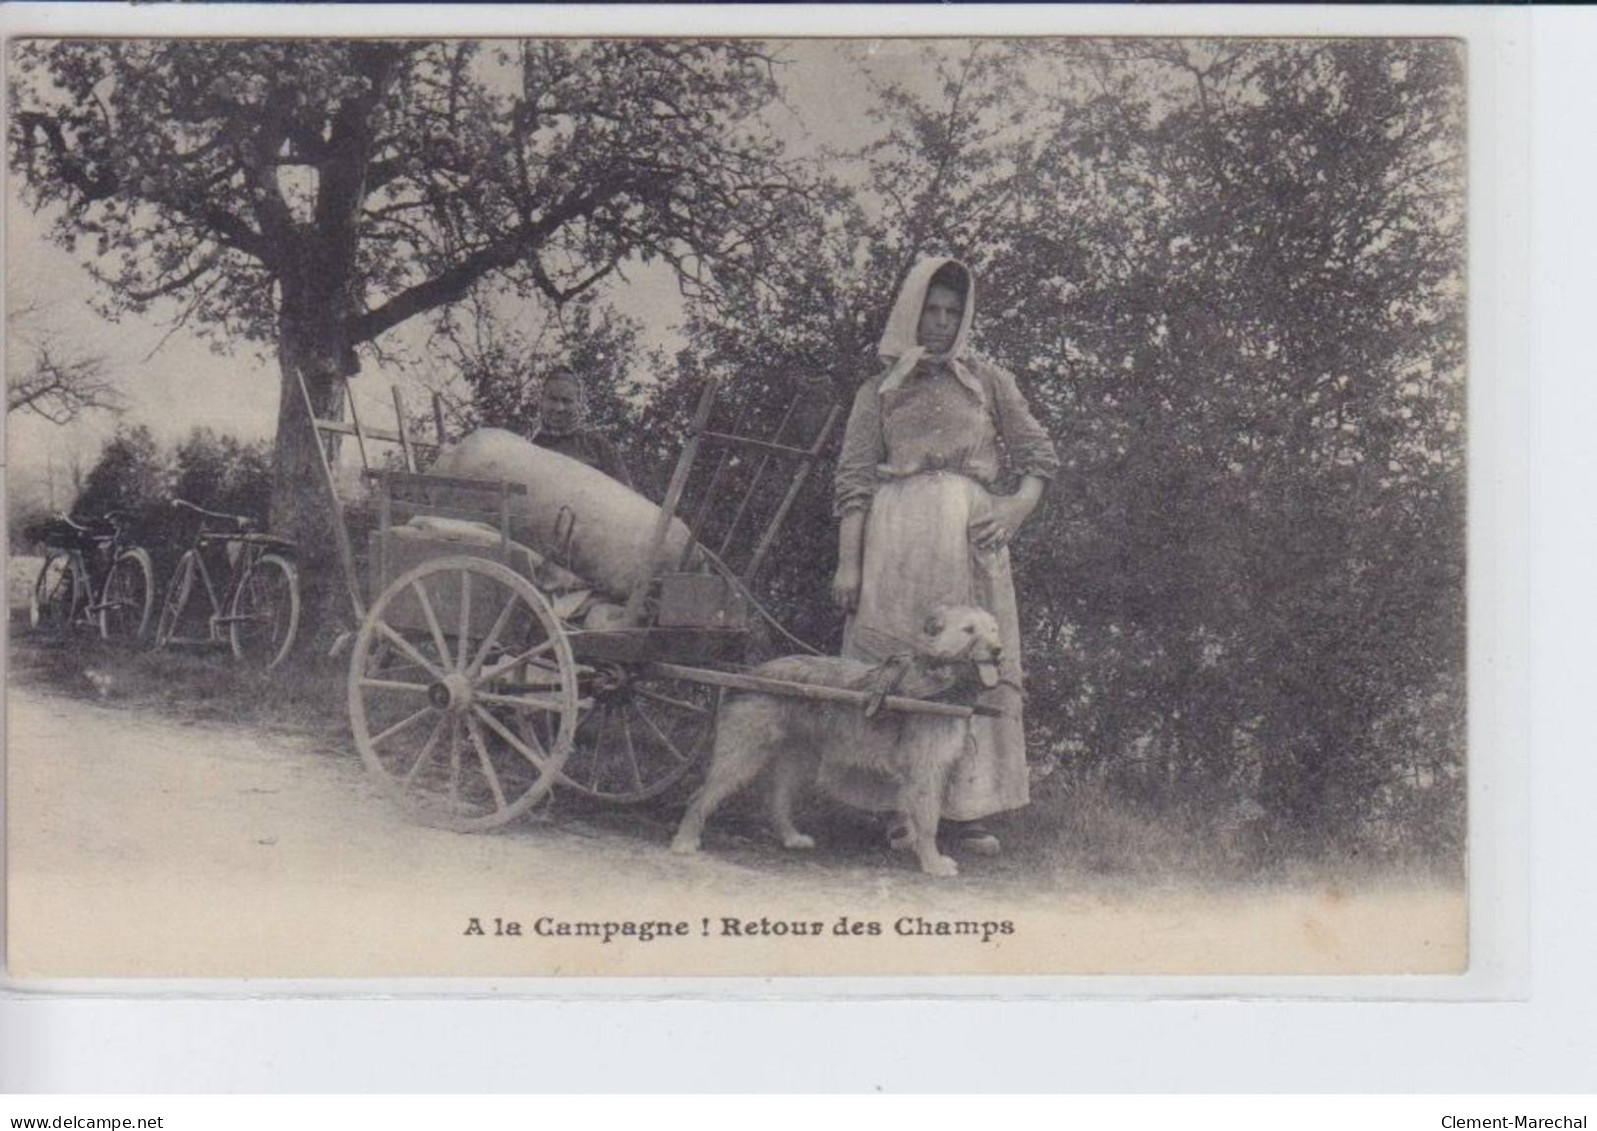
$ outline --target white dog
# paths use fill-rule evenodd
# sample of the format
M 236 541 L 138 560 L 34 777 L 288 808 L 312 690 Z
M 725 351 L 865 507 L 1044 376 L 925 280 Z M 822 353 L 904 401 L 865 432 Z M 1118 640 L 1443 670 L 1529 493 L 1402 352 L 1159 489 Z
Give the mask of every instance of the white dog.
M 855 705 L 740 690 L 729 695 L 720 711 L 712 757 L 705 783 L 693 797 L 672 843 L 673 852 L 690 853 L 698 851 L 705 823 L 719 806 L 771 764 L 770 814 L 774 830 L 788 849 L 812 849 L 815 841 L 794 827 L 791 811 L 798 789 L 814 780 L 823 760 L 829 768 L 872 774 L 894 784 L 898 812 L 909 829 L 904 845 L 914 850 L 925 873 L 944 876 L 957 874 L 957 864 L 937 851 L 936 833 L 947 774 L 966 748 L 969 719 L 889 710 L 873 711 Z M 986 610 L 956 605 L 928 615 L 912 655 L 874 667 L 855 660 L 832 657 L 789 656 L 760 665 L 752 674 L 789 681 L 875 692 L 879 696 L 890 693 L 919 698 L 958 684 L 963 673 L 974 673 L 985 688 L 997 685 L 1002 648 L 997 621 Z

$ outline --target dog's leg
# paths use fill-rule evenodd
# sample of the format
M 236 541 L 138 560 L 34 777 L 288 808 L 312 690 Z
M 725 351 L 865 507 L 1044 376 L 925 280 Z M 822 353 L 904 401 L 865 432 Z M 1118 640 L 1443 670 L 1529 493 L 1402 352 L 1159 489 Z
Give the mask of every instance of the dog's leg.
M 785 848 L 795 850 L 811 849 L 815 847 L 814 839 L 798 830 L 792 820 L 793 804 L 799 792 L 815 776 L 815 759 L 808 752 L 795 749 L 791 746 L 779 752 L 774 766 L 769 796 L 770 817 L 774 832 Z
M 778 736 L 761 732 L 755 713 L 745 709 L 750 700 L 738 700 L 727 704 L 718 723 L 714 750 L 705 782 L 692 798 L 672 842 L 672 852 L 690 854 L 699 851 L 704 827 L 708 819 L 725 800 L 754 780 L 771 756 Z
M 736 772 L 717 774 L 713 767 L 710 776 L 692 798 L 671 844 L 672 851 L 681 854 L 690 854 L 699 851 L 704 827 L 709 818 L 725 800 L 751 781 L 758 772 L 757 764 L 750 773 L 744 774 L 745 763 L 739 762 L 729 768 Z
M 957 861 L 938 852 L 936 838 L 948 766 L 928 767 L 923 772 L 910 774 L 900 793 L 901 812 L 908 825 L 910 846 L 916 854 L 923 872 L 937 876 L 953 876 L 958 874 Z M 934 753 L 929 750 L 911 750 L 912 754 L 930 757 Z

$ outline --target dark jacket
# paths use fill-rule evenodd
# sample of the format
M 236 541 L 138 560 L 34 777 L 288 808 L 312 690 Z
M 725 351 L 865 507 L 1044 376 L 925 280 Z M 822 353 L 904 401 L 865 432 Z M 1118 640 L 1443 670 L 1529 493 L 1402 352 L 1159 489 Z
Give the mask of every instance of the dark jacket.
M 631 489 L 633 485 L 626 467 L 615 445 L 599 432 L 581 428 L 560 436 L 554 436 L 540 428 L 534 430 L 529 439 L 538 445 L 578 460 L 603 472 Z

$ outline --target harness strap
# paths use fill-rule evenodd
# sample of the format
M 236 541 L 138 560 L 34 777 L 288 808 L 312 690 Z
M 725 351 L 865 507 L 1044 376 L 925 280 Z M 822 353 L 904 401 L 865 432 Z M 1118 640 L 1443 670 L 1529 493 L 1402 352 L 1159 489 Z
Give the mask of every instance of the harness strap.
M 870 697 L 865 707 L 865 718 L 873 718 L 879 713 L 886 698 L 897 690 L 905 675 L 913 665 L 913 656 L 906 654 L 899 654 L 890 657 L 875 670 L 870 689 Z

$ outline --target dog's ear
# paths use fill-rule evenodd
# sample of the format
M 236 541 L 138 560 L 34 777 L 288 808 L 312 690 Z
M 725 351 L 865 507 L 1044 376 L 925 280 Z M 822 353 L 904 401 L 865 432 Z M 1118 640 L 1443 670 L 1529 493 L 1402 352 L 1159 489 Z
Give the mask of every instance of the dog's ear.
M 945 623 L 943 610 L 938 609 L 928 615 L 923 625 L 923 634 L 932 638 L 939 635 L 944 631 Z

